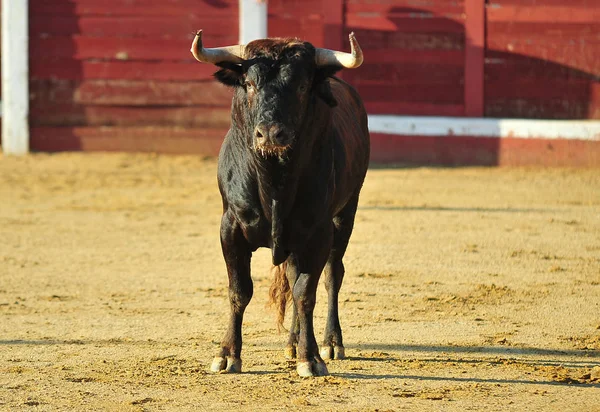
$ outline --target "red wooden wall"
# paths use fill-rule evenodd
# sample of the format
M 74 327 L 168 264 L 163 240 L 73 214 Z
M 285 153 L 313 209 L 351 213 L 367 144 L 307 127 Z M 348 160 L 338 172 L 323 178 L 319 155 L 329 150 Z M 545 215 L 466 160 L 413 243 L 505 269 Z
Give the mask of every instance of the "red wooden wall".
M 591 0 L 269 0 L 269 32 L 271 36 L 297 36 L 324 47 L 348 49 L 347 33 L 354 31 L 365 52 L 365 64 L 357 70 L 346 70 L 341 75 L 360 90 L 370 114 L 430 115 L 510 117 L 576 119 L 600 119 L 600 2 Z M 188 50 L 195 30 L 203 27 L 206 46 L 232 44 L 238 42 L 238 0 L 30 0 L 30 42 L 31 146 L 33 150 L 120 150 L 216 153 L 228 125 L 231 91 L 211 80 L 215 67 L 195 62 Z
M 189 51 L 193 35 L 199 27 L 205 30 L 205 45 L 217 45 L 238 43 L 238 0 L 232 0 L 38 0 L 30 0 L 30 48 L 31 146 L 33 150 L 131 150 L 172 152 L 203 151 L 214 152 L 229 125 L 230 90 L 211 80 L 214 66 L 196 63 Z

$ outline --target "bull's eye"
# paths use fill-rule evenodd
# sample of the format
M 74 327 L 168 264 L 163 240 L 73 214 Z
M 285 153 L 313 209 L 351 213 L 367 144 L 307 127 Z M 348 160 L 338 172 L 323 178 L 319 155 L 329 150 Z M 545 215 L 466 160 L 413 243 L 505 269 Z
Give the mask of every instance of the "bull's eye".
M 306 85 L 302 85 L 299 87 L 299 91 L 303 93 L 306 92 L 307 88 L 307 86 Z

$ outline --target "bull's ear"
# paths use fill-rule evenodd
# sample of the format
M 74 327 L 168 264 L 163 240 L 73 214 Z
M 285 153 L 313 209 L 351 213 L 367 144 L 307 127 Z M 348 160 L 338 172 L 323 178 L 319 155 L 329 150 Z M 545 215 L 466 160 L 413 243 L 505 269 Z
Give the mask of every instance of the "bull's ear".
M 315 75 L 315 82 L 320 81 L 324 81 L 326 78 L 334 76 L 336 73 L 342 69 L 342 67 L 335 65 L 328 65 L 326 66 L 322 66 L 317 68 Z
M 313 88 L 315 92 L 323 101 L 331 107 L 337 106 L 337 102 L 330 89 L 329 83 L 325 81 L 328 77 L 331 77 L 342 68 L 338 66 L 324 66 L 318 68 L 315 74 L 313 85 Z
M 215 64 L 222 69 L 214 73 L 214 77 L 220 82 L 225 85 L 230 86 L 238 86 L 242 85 L 243 79 L 243 69 L 240 65 L 227 62 L 224 62 Z

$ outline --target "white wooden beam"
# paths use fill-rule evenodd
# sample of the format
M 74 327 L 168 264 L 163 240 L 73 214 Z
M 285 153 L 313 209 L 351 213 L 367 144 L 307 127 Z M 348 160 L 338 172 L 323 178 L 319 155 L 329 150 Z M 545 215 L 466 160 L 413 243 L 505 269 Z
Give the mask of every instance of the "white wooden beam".
M 267 11 L 268 7 L 267 0 L 239 0 L 239 40 L 240 44 L 246 44 L 253 40 L 265 38 L 267 37 Z
M 29 125 L 28 121 L 29 107 L 28 68 L 28 0 L 2 0 L 2 19 L 1 23 L 2 35 L 2 148 L 5 154 L 26 154 L 29 150 Z
M 423 116 L 369 115 L 369 130 L 373 133 L 378 133 L 400 135 L 427 136 L 464 136 L 488 138 L 555 139 L 584 140 L 600 141 L 600 121 L 590 120 L 548 120 L 526 119 L 472 118 Z

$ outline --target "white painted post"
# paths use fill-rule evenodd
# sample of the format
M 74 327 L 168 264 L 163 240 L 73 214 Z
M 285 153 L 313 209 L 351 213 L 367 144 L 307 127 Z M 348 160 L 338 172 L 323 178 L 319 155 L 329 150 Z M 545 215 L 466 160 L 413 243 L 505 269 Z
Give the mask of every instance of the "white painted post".
M 28 120 L 29 110 L 28 65 L 28 0 L 2 0 L 2 19 L 1 23 L 2 35 L 2 148 L 5 154 L 25 155 L 29 150 L 29 125 Z
M 267 0 L 239 0 L 239 38 L 240 44 L 246 44 L 250 41 L 267 37 L 267 11 L 268 9 Z

